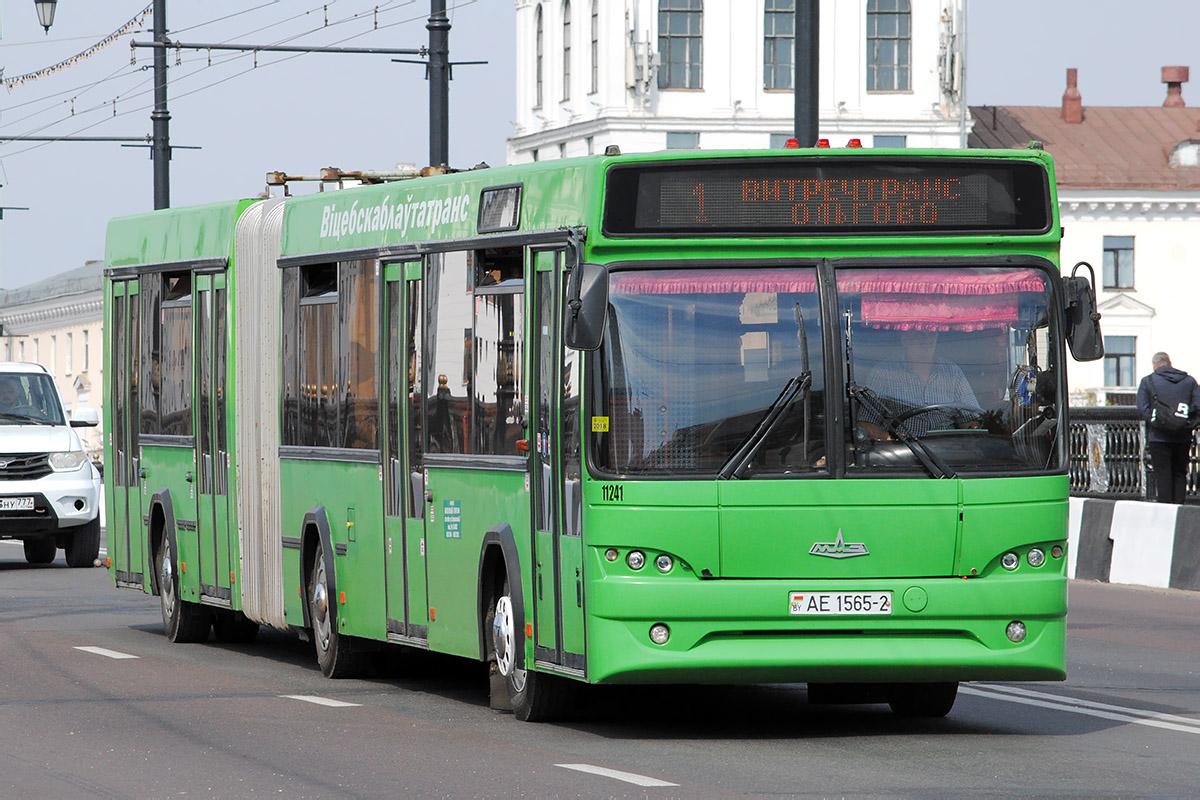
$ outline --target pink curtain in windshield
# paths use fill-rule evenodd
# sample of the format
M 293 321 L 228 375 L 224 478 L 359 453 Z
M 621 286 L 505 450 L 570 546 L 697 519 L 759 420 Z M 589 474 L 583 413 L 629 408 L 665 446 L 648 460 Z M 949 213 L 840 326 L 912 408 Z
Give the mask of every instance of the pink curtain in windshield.
M 632 295 L 655 294 L 665 295 L 682 294 L 781 293 L 813 292 L 816 288 L 815 272 L 810 268 L 793 268 L 789 269 L 707 269 L 660 271 L 618 272 L 611 276 L 610 293 L 616 295 Z
M 1002 328 L 1018 321 L 1018 298 L 1016 294 L 973 296 L 937 296 L 898 294 L 894 295 L 871 295 L 863 297 L 861 310 L 863 322 L 873 328 L 901 330 L 974 331 L 990 328 Z

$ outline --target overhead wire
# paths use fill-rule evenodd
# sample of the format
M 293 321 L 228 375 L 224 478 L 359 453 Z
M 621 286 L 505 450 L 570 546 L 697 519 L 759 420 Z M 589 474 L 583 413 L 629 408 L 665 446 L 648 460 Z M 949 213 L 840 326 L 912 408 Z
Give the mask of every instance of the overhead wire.
M 355 21 L 368 15 L 400 10 L 391 7 L 402 1 L 402 7 L 413 4 L 415 0 L 393 0 L 362 12 L 328 22 L 319 27 L 281 38 L 272 44 L 286 43 L 331 27 Z M 178 100 L 220 85 L 257 69 L 284 63 L 291 59 L 310 54 L 298 53 L 265 62 L 175 96 Z M 424 14 L 381 25 L 377 25 L 370 30 L 357 33 L 335 41 L 325 46 L 333 46 L 365 36 L 380 30 L 425 19 Z M 152 108 L 152 104 L 135 107 L 127 111 L 118 112 L 63 135 L 64 139 L 105 123 L 113 118 L 143 111 Z M 74 117 L 109 107 L 121 99 L 129 101 L 148 93 L 153 89 L 140 91 L 128 97 L 119 95 L 112 100 L 75 112 Z M 319 8 L 298 14 L 281 21 L 232 38 L 244 37 L 305 16 L 330 5 L 337 0 L 331 0 Z M 173 86 L 216 67 L 207 65 L 195 71 L 182 76 L 172 81 Z M 54 142 L 40 142 L 7 154 L 2 157 L 14 157 Z M 251 57 L 251 53 L 236 53 L 222 59 L 218 66 L 243 58 Z M 475 4 L 478 0 L 465 0 L 448 7 L 447 12 Z M 65 117 L 48 123 L 32 132 L 38 132 L 73 117 Z M 138 85 L 153 81 L 149 79 Z

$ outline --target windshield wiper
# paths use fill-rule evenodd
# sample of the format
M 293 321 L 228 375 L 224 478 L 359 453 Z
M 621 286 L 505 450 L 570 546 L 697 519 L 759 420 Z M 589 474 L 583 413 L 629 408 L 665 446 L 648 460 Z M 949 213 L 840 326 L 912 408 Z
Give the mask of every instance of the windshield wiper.
M 780 393 L 744 441 L 718 472 L 718 479 L 740 478 L 757 452 L 783 415 L 784 410 L 788 408 L 798 392 L 807 392 L 812 382 L 812 375 L 810 371 L 805 371 L 789 380 Z
M 45 420 L 34 417 L 26 414 L 22 414 L 11 412 L 0 411 L 0 418 L 25 422 L 29 422 L 40 425 L 51 424 Z
M 846 387 L 851 399 L 869 407 L 880 417 L 884 427 L 893 438 L 905 444 L 933 478 L 958 478 L 957 474 L 928 448 L 920 439 L 911 436 L 902 430 L 887 405 L 869 388 L 852 382 Z

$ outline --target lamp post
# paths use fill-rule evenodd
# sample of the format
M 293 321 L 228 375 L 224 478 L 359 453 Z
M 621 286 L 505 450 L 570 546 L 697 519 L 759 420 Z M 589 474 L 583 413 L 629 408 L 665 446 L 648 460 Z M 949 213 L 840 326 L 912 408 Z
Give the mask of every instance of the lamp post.
M 54 21 L 57 0 L 34 0 L 35 7 L 39 22 L 44 28 L 46 35 Z

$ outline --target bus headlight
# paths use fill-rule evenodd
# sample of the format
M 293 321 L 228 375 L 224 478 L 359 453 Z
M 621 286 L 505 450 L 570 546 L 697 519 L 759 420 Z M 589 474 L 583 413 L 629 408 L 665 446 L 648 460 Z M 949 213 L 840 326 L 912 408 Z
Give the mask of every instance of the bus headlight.
M 656 557 L 655 564 L 656 567 L 660 572 L 665 573 L 669 572 L 673 566 L 673 560 L 670 555 L 663 554 Z
M 1011 621 L 1006 628 L 1006 635 L 1013 643 L 1020 643 L 1026 638 L 1027 632 L 1026 627 L 1022 621 Z
M 670 634 L 668 626 L 661 623 L 657 623 L 651 627 L 649 634 L 652 642 L 659 645 L 663 645 L 669 640 Z
M 1009 552 L 1002 555 L 1001 564 L 1006 570 L 1015 570 L 1019 563 L 1019 558 L 1015 552 Z
M 1045 563 L 1045 552 L 1039 548 L 1032 548 L 1027 555 L 1027 561 L 1031 567 L 1039 567 Z
M 639 570 L 644 566 L 646 561 L 644 553 L 638 550 L 633 550 L 628 553 L 626 560 L 629 567 L 633 570 Z

